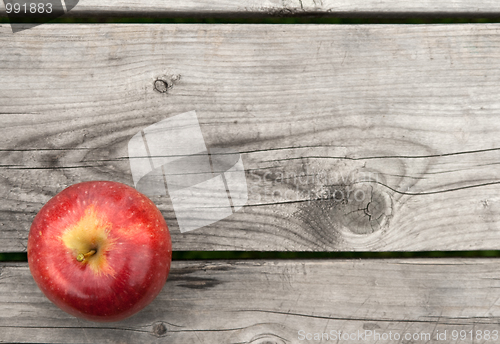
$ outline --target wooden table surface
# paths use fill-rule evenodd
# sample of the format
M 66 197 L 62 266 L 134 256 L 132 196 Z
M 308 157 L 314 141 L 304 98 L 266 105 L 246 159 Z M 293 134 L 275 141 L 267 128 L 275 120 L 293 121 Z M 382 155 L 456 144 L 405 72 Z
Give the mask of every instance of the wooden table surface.
M 133 185 L 127 149 L 128 140 L 139 130 L 166 118 L 195 109 L 207 147 L 228 147 L 242 154 L 250 196 L 246 207 L 232 216 L 202 230 L 181 235 L 167 196 L 153 198 L 170 225 L 177 250 L 243 250 L 384 251 L 497 249 L 500 238 L 498 223 L 500 212 L 500 123 L 498 119 L 500 68 L 500 25 L 356 25 L 352 26 L 304 25 L 69 25 L 45 25 L 13 35 L 8 26 L 0 27 L 0 73 L 1 116 L 0 139 L 1 175 L 0 186 L 2 223 L 0 241 L 3 251 L 23 251 L 31 221 L 43 204 L 57 192 L 70 185 L 85 180 L 113 180 Z M 164 79 L 170 86 L 166 94 L 156 91 L 155 80 Z
M 101 24 L 44 25 L 13 34 L 8 24 L 0 24 L 0 252 L 25 252 L 30 223 L 43 204 L 68 185 L 87 180 L 113 180 L 134 186 L 126 146 L 133 134 L 163 119 L 195 109 L 207 146 L 232 148 L 242 155 L 249 192 L 248 204 L 228 218 L 191 232 L 181 233 L 168 196 L 152 196 L 171 228 L 174 250 L 215 251 L 351 251 L 496 250 L 500 242 L 500 33 L 499 24 L 455 25 L 235 25 L 172 24 L 166 25 Z M 316 343 L 314 333 L 378 333 L 381 337 L 364 338 L 366 342 L 393 343 L 438 342 L 444 332 L 447 342 L 458 342 L 461 330 L 468 335 L 463 342 L 490 343 L 498 335 L 500 263 L 495 259 L 452 259 L 175 261 L 163 292 L 147 309 L 127 320 L 114 324 L 96 324 L 73 318 L 53 306 L 35 285 L 26 263 L 0 262 L 0 342 L 108 343 Z M 428 11 L 499 11 L 497 2 L 437 2 Z M 128 11 L 128 6 L 147 12 L 168 6 L 152 0 L 145 5 L 116 2 L 115 12 Z M 395 11 L 423 11 L 427 3 L 398 2 L 402 8 L 390 7 Z M 209 11 L 240 6 L 220 1 L 199 8 Z M 332 9 L 333 3 L 325 0 L 319 4 L 301 3 L 304 8 Z M 367 11 L 378 11 L 379 2 L 365 2 Z M 262 8 L 264 1 L 254 1 L 248 8 Z M 154 88 L 158 81 L 166 85 L 163 93 Z M 340 2 L 340 6 L 356 6 L 356 1 Z M 82 11 L 95 5 L 82 1 Z M 185 1 L 182 6 L 196 6 L 199 2 Z M 401 335 L 399 340 L 387 337 L 389 333 Z
M 150 0 L 146 1 L 134 0 L 114 0 L 105 2 L 96 0 L 80 0 L 77 6 L 67 13 L 67 17 L 87 18 L 92 17 L 140 17 L 159 18 L 167 16 L 172 17 L 216 17 L 237 18 L 254 17 L 252 18 L 273 17 L 301 16 L 342 17 L 359 17 L 363 18 L 372 17 L 413 17 L 417 16 L 434 17 L 461 17 L 472 18 L 497 17 L 500 13 L 500 3 L 495 0 L 478 0 L 474 1 L 462 0 L 422 0 L 418 1 L 404 0 L 387 0 L 383 1 L 375 0 L 185 0 L 181 1 L 171 0 Z M 4 15 L 4 4 L 0 2 L 0 16 Z M 67 4 L 76 2 L 74 0 L 64 0 Z
M 174 261 L 168 280 L 161 294 L 146 308 L 131 318 L 115 323 L 95 323 L 75 318 L 61 311 L 48 300 L 36 286 L 25 263 L 3 263 L 0 267 L 0 337 L 4 342 L 71 343 L 246 343 L 259 344 L 335 343 L 334 335 L 339 336 L 339 331 L 355 336 L 356 340 L 342 340 L 348 343 L 413 343 L 456 343 L 462 330 L 470 337 L 460 343 L 495 343 L 494 337 L 499 335 L 498 318 L 500 314 L 499 297 L 496 291 L 500 286 L 500 264 L 494 259 L 393 259 L 388 260 L 310 260 Z M 300 337 L 325 332 L 333 339 L 319 341 Z M 490 334 L 490 340 L 479 339 L 479 331 Z M 447 341 L 435 341 L 440 333 L 446 333 Z M 395 340 L 396 334 L 400 335 L 400 341 Z M 470 340 L 472 330 L 475 340 Z

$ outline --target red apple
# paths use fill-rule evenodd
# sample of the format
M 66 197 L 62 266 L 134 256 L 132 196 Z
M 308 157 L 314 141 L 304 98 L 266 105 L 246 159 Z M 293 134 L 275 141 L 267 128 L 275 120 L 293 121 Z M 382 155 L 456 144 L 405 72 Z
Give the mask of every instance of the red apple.
M 172 254 L 169 230 L 161 213 L 150 199 L 133 188 L 120 183 L 107 181 L 93 181 L 72 185 L 58 194 L 42 207 L 32 223 L 28 240 L 28 259 L 30 270 L 38 286 L 49 299 L 59 307 L 72 315 L 94 321 L 108 322 L 121 320 L 134 314 L 145 307 L 158 295 L 166 281 L 170 268 Z

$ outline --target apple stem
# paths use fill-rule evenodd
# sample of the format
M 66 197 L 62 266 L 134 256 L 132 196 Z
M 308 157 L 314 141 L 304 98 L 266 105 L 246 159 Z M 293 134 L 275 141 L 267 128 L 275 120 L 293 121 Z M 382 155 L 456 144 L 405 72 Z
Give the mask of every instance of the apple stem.
M 76 261 L 82 262 L 87 258 L 95 254 L 96 252 L 97 251 L 93 249 L 88 252 L 84 254 L 81 253 L 79 254 L 78 255 L 76 259 L 78 260 Z

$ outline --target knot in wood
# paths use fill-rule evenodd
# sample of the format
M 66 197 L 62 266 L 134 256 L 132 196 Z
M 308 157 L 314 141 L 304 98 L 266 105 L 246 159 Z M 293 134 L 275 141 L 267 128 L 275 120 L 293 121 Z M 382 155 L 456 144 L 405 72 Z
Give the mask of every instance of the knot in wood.
M 330 244 L 338 241 L 342 228 L 357 235 L 367 235 L 375 232 L 388 225 L 388 220 L 392 215 L 392 200 L 389 194 L 383 190 L 374 182 L 367 181 L 365 182 L 354 182 L 348 185 L 344 184 L 332 185 L 326 186 L 324 191 L 318 199 L 306 202 L 302 205 L 298 215 L 304 224 L 310 227 L 312 233 L 316 236 L 321 239 L 322 244 L 328 244 L 324 241 L 329 237 Z
M 181 78 L 181 74 L 165 74 L 158 76 L 154 82 L 154 90 L 160 93 L 168 93 L 169 90 L 173 88 L 175 84 L 179 82 Z
M 387 218 L 392 212 L 392 204 L 391 200 L 387 194 L 377 188 L 375 184 L 365 183 L 360 184 L 355 184 L 350 187 L 345 189 L 345 202 L 339 206 L 339 210 L 342 224 L 350 231 L 356 234 L 369 234 L 379 230 L 386 222 Z
M 165 336 L 167 332 L 167 328 L 165 324 L 162 322 L 158 322 L 160 323 L 155 323 L 153 326 L 153 334 L 158 337 L 160 337 Z
M 156 79 L 154 83 L 154 89 L 159 92 L 162 93 L 166 93 L 169 87 L 168 83 L 165 81 L 160 79 Z

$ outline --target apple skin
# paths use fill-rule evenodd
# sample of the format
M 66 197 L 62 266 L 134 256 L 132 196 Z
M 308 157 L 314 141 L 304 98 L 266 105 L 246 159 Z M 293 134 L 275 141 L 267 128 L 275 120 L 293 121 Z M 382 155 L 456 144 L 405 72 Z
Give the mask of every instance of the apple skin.
M 166 281 L 170 268 L 172 255 L 171 238 L 167 225 L 161 213 L 150 199 L 133 188 L 124 184 L 110 181 L 92 181 L 75 184 L 63 190 L 46 203 L 36 216 L 31 226 L 28 241 L 28 261 L 31 273 L 38 286 L 50 301 L 71 315 L 93 321 L 102 322 L 118 321 L 131 316 L 147 306 L 160 292 Z M 82 261 L 77 260 L 79 254 L 88 254 L 92 250 L 96 251 Z

